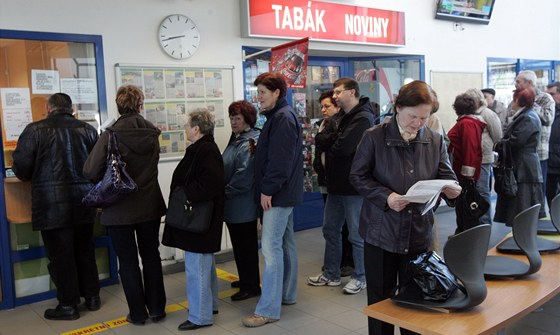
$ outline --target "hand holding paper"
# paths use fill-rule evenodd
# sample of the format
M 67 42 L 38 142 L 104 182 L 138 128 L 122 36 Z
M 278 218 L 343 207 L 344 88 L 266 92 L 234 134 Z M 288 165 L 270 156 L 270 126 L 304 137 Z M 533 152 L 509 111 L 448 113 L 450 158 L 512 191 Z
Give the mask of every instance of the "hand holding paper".
M 433 208 L 437 202 L 440 193 L 444 192 L 448 198 L 452 199 L 458 196 L 461 192 L 461 188 L 456 180 L 437 179 L 432 180 L 425 180 L 419 181 L 409 188 L 406 194 L 399 196 L 398 200 L 407 200 L 416 203 L 424 203 L 426 204 L 423 209 L 421 214 L 423 215 Z
M 432 180 L 423 180 L 419 181 L 409 188 L 406 194 L 401 196 L 401 199 L 416 203 L 426 203 L 436 195 L 443 191 L 445 187 L 451 195 L 458 191 L 460 194 L 461 188 L 455 180 L 439 179 L 434 179 Z
M 389 196 L 387 200 L 387 205 L 393 210 L 397 212 L 399 212 L 405 208 L 410 202 L 408 200 L 402 199 L 402 196 L 394 192 L 389 195 Z

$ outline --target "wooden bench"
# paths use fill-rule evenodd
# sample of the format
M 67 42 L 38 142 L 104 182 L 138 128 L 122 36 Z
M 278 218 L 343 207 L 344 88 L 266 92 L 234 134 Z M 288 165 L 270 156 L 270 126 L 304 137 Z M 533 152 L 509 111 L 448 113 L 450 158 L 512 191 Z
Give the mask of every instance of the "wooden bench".
M 363 311 L 367 316 L 393 324 L 422 334 L 439 335 L 464 335 L 500 333 L 504 328 L 516 322 L 560 293 L 560 253 L 542 255 L 543 261 L 541 269 L 536 273 L 523 279 L 509 280 L 487 280 L 488 296 L 482 304 L 470 310 L 446 313 L 439 311 L 401 306 L 388 299 L 366 307 Z M 510 257 L 518 258 L 523 261 L 527 261 L 525 256 L 506 255 Z M 495 248 L 488 254 L 496 254 Z

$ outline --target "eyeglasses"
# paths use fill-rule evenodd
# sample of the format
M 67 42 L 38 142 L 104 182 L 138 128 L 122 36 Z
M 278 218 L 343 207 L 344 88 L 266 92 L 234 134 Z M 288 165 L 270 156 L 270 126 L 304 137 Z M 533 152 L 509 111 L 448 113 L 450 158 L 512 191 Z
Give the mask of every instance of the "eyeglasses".
M 333 92 L 333 96 L 337 96 L 341 94 L 342 92 L 350 90 L 348 89 L 344 89 L 342 90 L 334 90 Z

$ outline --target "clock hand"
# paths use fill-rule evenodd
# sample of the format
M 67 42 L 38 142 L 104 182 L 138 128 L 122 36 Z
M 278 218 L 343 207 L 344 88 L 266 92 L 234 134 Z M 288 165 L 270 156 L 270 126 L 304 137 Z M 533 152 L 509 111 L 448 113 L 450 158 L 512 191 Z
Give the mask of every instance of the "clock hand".
M 177 35 L 179 36 L 174 36 L 164 39 L 162 39 L 162 41 L 166 41 L 179 38 L 185 37 L 185 35 Z

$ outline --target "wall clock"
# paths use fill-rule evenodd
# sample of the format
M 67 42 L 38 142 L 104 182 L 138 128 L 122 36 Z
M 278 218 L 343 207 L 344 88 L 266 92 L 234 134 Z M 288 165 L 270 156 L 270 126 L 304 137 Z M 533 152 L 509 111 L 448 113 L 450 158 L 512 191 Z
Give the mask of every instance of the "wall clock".
M 199 46 L 200 40 L 200 33 L 194 21 L 185 15 L 177 14 L 166 16 L 159 26 L 158 37 L 159 42 L 164 51 L 170 56 L 176 59 L 185 59 L 190 57 L 195 53 Z

